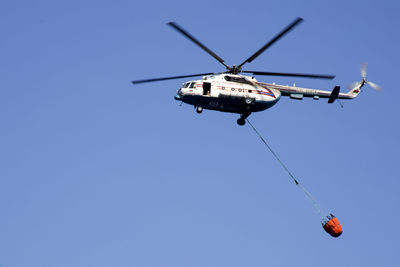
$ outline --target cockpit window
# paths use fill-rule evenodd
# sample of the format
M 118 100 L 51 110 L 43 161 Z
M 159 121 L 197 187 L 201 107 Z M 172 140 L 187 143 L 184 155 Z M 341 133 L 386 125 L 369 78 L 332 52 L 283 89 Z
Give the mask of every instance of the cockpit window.
M 196 83 L 194 82 L 191 83 L 189 88 L 195 88 Z
M 188 87 L 190 83 L 188 82 L 189 83 L 185 83 L 184 88 L 187 88 Z

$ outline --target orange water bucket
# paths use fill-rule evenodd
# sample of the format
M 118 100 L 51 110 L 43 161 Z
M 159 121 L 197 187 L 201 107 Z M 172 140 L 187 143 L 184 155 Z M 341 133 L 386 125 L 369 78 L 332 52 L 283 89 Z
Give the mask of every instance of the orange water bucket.
M 339 237 L 342 233 L 343 231 L 341 226 L 337 218 L 332 214 L 330 216 L 326 216 L 328 220 L 322 222 L 322 223 L 324 230 L 332 236 L 335 237 Z

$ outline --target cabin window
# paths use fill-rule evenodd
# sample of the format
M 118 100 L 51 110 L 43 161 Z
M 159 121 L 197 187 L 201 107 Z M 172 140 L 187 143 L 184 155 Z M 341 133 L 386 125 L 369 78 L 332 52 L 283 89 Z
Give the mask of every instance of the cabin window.
M 242 89 L 238 89 L 239 92 L 242 92 Z
M 225 90 L 225 87 L 221 87 L 222 90 Z
M 235 88 L 231 88 L 232 91 L 235 91 Z
M 252 93 L 252 90 L 248 90 L 248 93 Z

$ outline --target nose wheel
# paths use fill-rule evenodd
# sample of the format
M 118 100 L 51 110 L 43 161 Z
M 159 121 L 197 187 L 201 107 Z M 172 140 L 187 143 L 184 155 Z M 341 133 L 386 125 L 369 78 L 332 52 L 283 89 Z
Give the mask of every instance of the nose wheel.
M 246 119 L 249 115 L 250 116 L 251 113 L 246 113 L 242 114 L 240 118 L 237 120 L 237 124 L 241 126 L 245 125 L 246 121 Z

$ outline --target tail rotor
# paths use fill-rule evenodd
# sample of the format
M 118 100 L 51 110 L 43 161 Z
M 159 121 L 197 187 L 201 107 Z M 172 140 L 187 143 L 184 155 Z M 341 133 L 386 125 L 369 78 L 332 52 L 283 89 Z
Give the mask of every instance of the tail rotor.
M 366 80 L 367 68 L 367 63 L 362 63 L 360 68 L 360 72 L 362 79 L 360 82 L 355 82 L 349 85 L 348 88 L 353 91 L 355 90 L 359 90 L 367 84 L 375 90 L 377 91 L 381 91 L 382 89 L 382 87 L 377 84 Z

